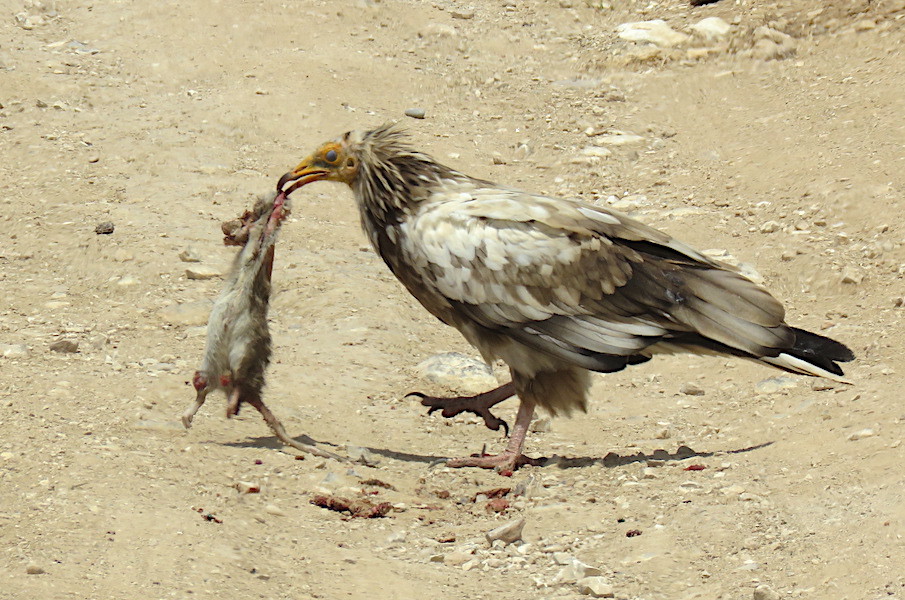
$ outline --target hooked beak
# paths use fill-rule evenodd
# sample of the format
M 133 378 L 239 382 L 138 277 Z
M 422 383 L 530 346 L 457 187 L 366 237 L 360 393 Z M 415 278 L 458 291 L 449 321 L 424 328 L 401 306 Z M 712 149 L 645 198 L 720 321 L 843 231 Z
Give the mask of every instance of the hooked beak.
M 312 162 L 309 158 L 299 164 L 296 168 L 282 176 L 277 185 L 277 192 L 283 193 L 287 196 L 297 189 L 312 182 L 325 179 L 329 176 L 330 171 L 310 166 Z M 289 182 L 295 182 L 287 188 Z

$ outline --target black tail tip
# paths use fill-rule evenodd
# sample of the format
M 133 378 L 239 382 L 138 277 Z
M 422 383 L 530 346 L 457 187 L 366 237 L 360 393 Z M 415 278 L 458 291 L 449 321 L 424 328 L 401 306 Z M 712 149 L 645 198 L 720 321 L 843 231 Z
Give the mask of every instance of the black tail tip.
M 816 358 L 828 361 L 847 362 L 855 360 L 855 353 L 846 345 L 824 336 L 794 327 L 792 329 L 795 333 L 795 354 L 812 361 Z

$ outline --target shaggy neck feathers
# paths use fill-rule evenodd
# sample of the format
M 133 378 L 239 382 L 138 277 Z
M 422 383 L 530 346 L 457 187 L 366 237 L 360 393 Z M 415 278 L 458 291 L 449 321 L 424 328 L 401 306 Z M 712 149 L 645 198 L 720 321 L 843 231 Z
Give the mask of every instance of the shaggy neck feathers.
M 413 211 L 419 203 L 427 199 L 436 187 L 442 185 L 442 179 L 454 179 L 466 177 L 436 162 L 428 155 L 418 152 L 408 145 L 404 132 L 392 125 L 384 125 L 374 130 L 358 134 L 361 139 L 353 141 L 359 161 L 359 170 L 353 186 L 356 198 L 362 208 L 376 224 L 389 224 L 399 222 L 405 214 Z

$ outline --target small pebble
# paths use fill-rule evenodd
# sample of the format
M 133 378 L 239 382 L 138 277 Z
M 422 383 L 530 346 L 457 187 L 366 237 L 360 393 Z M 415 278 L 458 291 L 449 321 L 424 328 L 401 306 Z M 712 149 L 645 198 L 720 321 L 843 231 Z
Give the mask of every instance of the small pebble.
M 219 270 L 212 267 L 202 265 L 198 265 L 186 269 L 185 273 L 187 278 L 191 280 L 205 280 L 219 277 L 223 274 Z
M 103 222 L 98 224 L 95 228 L 95 233 L 100 235 L 105 234 L 112 234 L 114 231 L 114 224 L 111 222 Z
M 865 428 L 858 431 L 854 432 L 849 435 L 847 439 L 850 441 L 856 441 L 877 435 L 873 429 L 869 428 Z
M 424 119 L 426 114 L 424 109 L 420 108 L 410 108 L 405 110 L 404 115 L 416 119 Z
M 0 344 L 0 355 L 6 358 L 20 358 L 26 356 L 28 352 L 27 346 L 24 344 Z
M 115 261 L 122 262 L 127 262 L 133 260 L 134 256 L 132 252 L 124 248 L 120 248 L 115 251 L 113 257 Z
M 683 394 L 693 396 L 701 396 L 705 395 L 705 390 L 692 383 L 686 383 L 681 386 L 679 391 Z
M 257 483 L 242 481 L 240 481 L 233 485 L 241 494 L 251 494 L 260 493 L 260 487 Z
M 175 325 L 201 326 L 206 324 L 212 307 L 212 303 L 209 299 L 191 302 L 171 305 L 160 310 L 158 314 L 162 321 Z
M 271 515 L 278 516 L 285 516 L 286 513 L 278 507 L 272 504 L 269 504 L 264 507 L 264 511 Z
M 555 581 L 565 583 L 577 582 L 582 579 L 601 575 L 601 570 L 586 564 L 570 556 L 570 562 L 555 576 Z
M 345 450 L 349 458 L 354 462 L 362 464 L 366 466 L 375 467 L 381 462 L 368 448 L 354 445 L 346 445 Z
M 78 342 L 73 340 L 61 339 L 50 344 L 49 349 L 52 351 L 60 353 L 74 353 L 78 351 Z
M 608 583 L 604 577 L 597 576 L 581 578 L 577 583 L 578 591 L 582 594 L 597 598 L 612 598 L 615 594 L 612 586 Z
M 444 556 L 442 560 L 445 565 L 452 566 L 460 566 L 464 564 L 472 558 L 472 554 L 464 551 L 454 551 Z
M 190 263 L 194 263 L 201 262 L 202 258 L 199 252 L 193 247 L 189 246 L 182 250 L 179 254 L 179 259 L 183 262 Z
M 753 600 L 780 600 L 780 595 L 770 587 L 764 584 L 757 586 L 753 593 Z
M 848 266 L 843 269 L 843 272 L 841 278 L 841 282 L 844 284 L 859 284 L 864 280 L 864 275 L 855 268 L 851 266 Z
M 46 573 L 45 569 L 38 564 L 34 562 L 29 562 L 26 567 L 26 573 L 30 575 L 42 574 Z
M 798 384 L 798 380 L 790 377 L 781 376 L 764 379 L 755 385 L 755 392 L 762 394 L 774 394 L 786 389 L 795 388 Z
M 497 540 L 501 540 L 506 544 L 510 544 L 521 540 L 524 527 L 526 523 L 525 517 L 512 521 L 485 533 L 485 537 L 490 544 Z

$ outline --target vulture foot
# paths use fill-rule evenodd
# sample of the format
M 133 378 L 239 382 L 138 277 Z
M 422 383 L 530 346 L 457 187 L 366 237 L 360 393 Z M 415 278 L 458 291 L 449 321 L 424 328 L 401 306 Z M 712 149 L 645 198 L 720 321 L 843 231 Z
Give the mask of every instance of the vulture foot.
M 446 463 L 447 466 L 455 468 L 462 467 L 475 467 L 491 469 L 496 469 L 501 475 L 509 476 L 520 467 L 525 465 L 536 466 L 541 466 L 545 463 L 545 459 L 539 459 L 530 457 L 507 449 L 499 454 L 495 455 L 483 454 L 477 454 L 470 457 L 451 459 Z
M 469 412 L 483 418 L 487 428 L 496 431 L 503 427 L 505 434 L 509 436 L 509 427 L 505 420 L 499 418 L 490 412 L 490 408 L 514 395 L 514 387 L 511 382 L 484 393 L 471 396 L 464 396 L 447 398 L 431 396 L 418 392 L 409 393 L 406 397 L 419 397 L 422 405 L 429 407 L 428 415 L 440 409 L 443 418 L 451 418 L 463 412 Z

